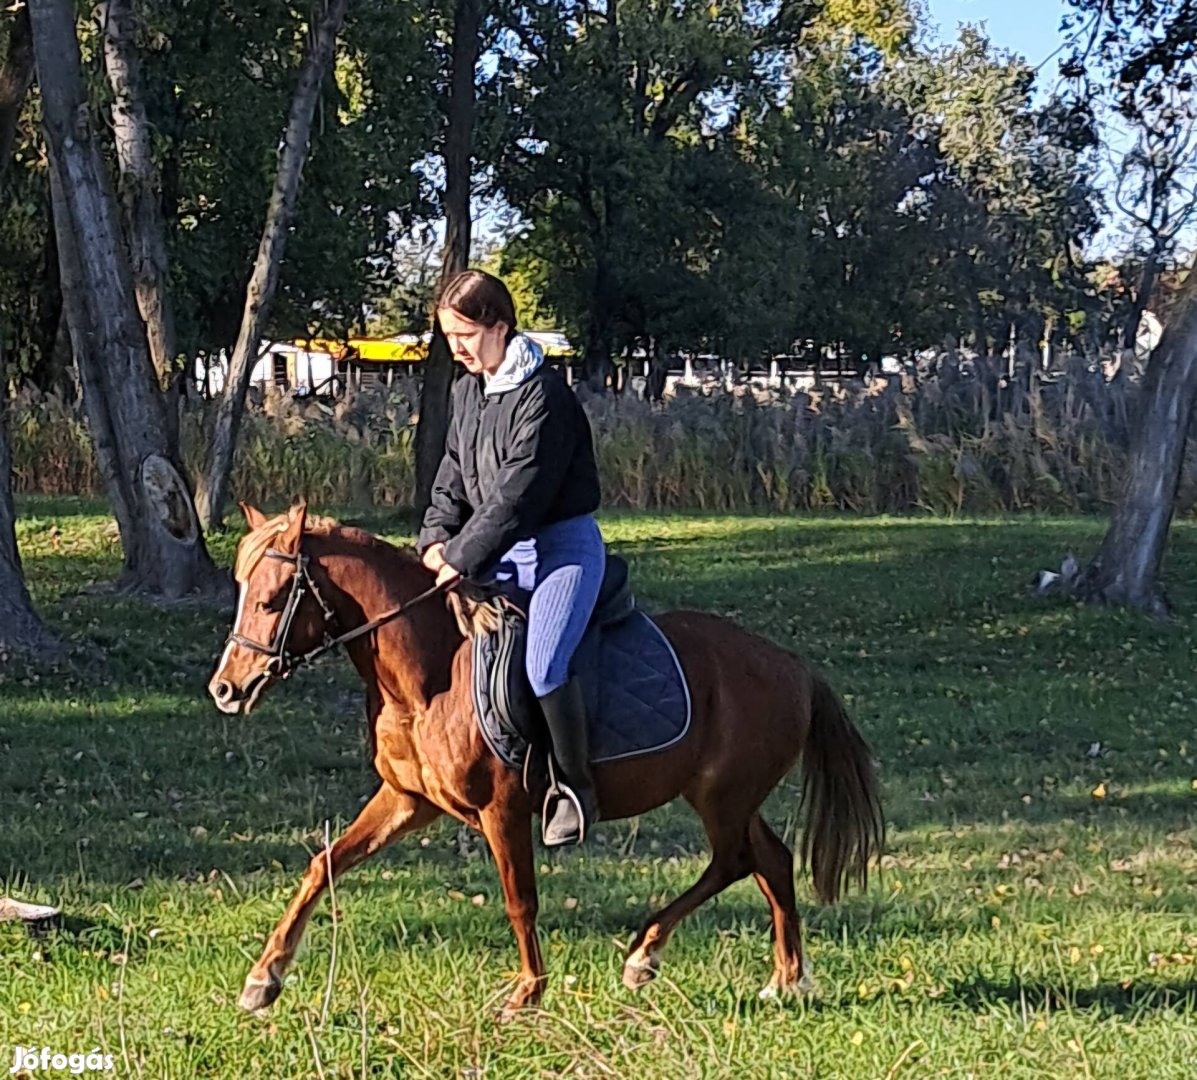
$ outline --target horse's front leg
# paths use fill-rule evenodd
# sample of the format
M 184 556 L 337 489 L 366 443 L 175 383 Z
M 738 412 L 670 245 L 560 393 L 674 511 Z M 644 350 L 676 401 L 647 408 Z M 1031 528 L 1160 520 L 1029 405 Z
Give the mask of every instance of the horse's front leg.
M 405 833 L 426 826 L 443 812 L 423 797 L 395 789 L 384 783 L 330 850 L 334 880 Z M 312 858 L 294 898 L 268 940 L 260 957 L 247 976 L 239 1002 L 240 1006 L 251 1011 L 266 1007 L 280 995 L 285 972 L 294 956 L 308 918 L 328 883 L 329 855 L 323 850 Z
M 531 812 L 521 791 L 498 800 L 481 813 L 481 825 L 495 860 L 504 894 L 506 911 L 518 943 L 521 967 L 516 983 L 500 1014 L 500 1020 L 510 1020 L 523 1006 L 536 1005 L 542 996 L 546 977 L 539 946 L 536 924 L 538 903 L 533 854 Z

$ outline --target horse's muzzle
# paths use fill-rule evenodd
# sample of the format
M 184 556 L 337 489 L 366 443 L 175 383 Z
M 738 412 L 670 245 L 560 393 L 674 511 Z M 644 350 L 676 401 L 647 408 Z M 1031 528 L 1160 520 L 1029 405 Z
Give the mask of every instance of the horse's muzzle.
M 270 680 L 270 673 L 262 672 L 253 676 L 245 686 L 239 687 L 229 680 L 214 676 L 207 687 L 217 708 L 222 712 L 229 715 L 248 714 L 256 704 L 262 692 Z

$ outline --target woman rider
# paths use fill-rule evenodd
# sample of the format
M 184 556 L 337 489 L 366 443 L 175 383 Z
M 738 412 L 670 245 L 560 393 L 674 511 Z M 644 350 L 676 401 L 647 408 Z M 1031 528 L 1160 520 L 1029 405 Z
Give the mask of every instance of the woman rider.
M 545 799 L 543 841 L 549 846 L 581 841 L 599 815 L 589 760 L 588 732 L 582 691 L 569 666 L 597 601 L 605 566 L 605 546 L 594 515 L 601 498 L 591 430 L 584 410 L 561 376 L 548 366 L 537 343 L 518 332 L 511 294 L 497 277 L 469 269 L 450 280 L 438 300 L 437 315 L 452 352 L 469 373 L 454 384 L 445 455 L 439 467 L 417 544 L 425 566 L 442 582 L 452 577 L 508 576 L 529 593 L 526 670 L 548 727 L 562 797 Z

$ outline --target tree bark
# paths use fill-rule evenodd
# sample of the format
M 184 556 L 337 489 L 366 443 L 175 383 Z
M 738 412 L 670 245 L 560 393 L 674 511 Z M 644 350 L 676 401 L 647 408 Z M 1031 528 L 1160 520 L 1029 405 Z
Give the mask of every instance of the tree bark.
M 468 267 L 471 242 L 470 196 L 472 173 L 472 150 L 475 103 L 475 71 L 481 47 L 482 0 L 458 0 L 455 7 L 452 66 L 445 136 L 445 191 L 443 203 L 446 229 L 439 293 L 452 277 Z M 453 357 L 434 313 L 433 336 L 423 378 L 416 441 L 416 513 L 420 521 L 429 504 L 432 486 L 444 449 L 449 420 L 449 405 L 453 376 Z
M 11 29 L 4 63 L 0 70 L 0 195 L 3 191 L 3 183 L 10 161 L 21 111 L 34 76 L 34 60 L 28 6 L 20 5 L 13 14 L 14 23 Z
M 2 341 L 0 341 L 0 667 L 4 664 L 10 654 L 18 652 L 32 656 L 57 657 L 62 647 L 47 631 L 36 613 L 26 587 L 15 532 L 16 517 L 11 485 L 11 462 L 6 428 L 7 382 Z
M 16 516 L 11 487 L 11 461 L 7 433 L 7 376 L 3 344 L 0 338 L 0 663 L 12 652 L 58 655 L 60 646 L 45 629 L 34 608 L 26 586 L 15 533 Z M 4 64 L 0 71 L 0 196 L 3 192 L 3 180 L 9 165 L 21 110 L 34 76 L 32 37 L 27 6 L 16 10 Z
M 1197 262 L 1195 258 L 1174 316 L 1149 362 L 1139 400 L 1137 421 L 1132 438 L 1129 475 L 1123 497 L 1115 512 L 1099 553 L 1080 577 L 1076 590 L 1090 600 L 1128 605 L 1163 617 L 1170 609 L 1159 579 L 1169 526 L 1172 519 L 1194 401 L 1197 396 Z
M 612 351 L 612 333 L 610 311 L 610 302 L 613 289 L 612 277 L 605 259 L 600 256 L 595 269 L 591 305 L 584 352 L 584 367 L 587 383 L 594 390 L 604 393 L 613 374 Z
M 310 46 L 302 64 L 287 123 L 278 169 L 253 270 L 247 288 L 240 327 L 215 423 L 209 466 L 196 502 L 204 528 L 220 528 L 222 520 L 235 447 L 249 383 L 278 284 L 288 230 L 293 219 L 303 165 L 307 157 L 313 118 L 323 78 L 330 69 L 338 35 L 346 13 L 348 0 L 324 0 L 314 15 L 315 30 L 310 33 Z
M 171 387 L 178 374 L 173 316 L 167 286 L 168 261 L 165 228 L 158 197 L 159 183 L 152 156 L 150 128 L 145 108 L 136 38 L 138 26 L 132 0 L 103 0 L 96 12 L 104 37 L 105 66 L 113 93 L 112 124 L 120 175 L 120 194 L 138 308 L 144 321 L 150 354 L 161 388 Z M 177 439 L 177 412 L 169 407 L 165 413 Z
M 1150 301 L 1150 297 L 1161 268 L 1161 259 L 1159 253 L 1153 248 L 1143 266 L 1131 311 L 1124 326 L 1122 345 L 1124 350 L 1135 350 L 1140 323 Z
M 131 271 L 112 184 L 89 121 L 72 0 L 42 0 L 30 11 L 50 168 L 64 303 L 97 456 L 120 528 L 125 557 L 123 587 L 175 597 L 212 586 L 219 578 L 204 546 L 189 491 L 181 475 L 177 446 L 169 440 L 163 400 L 157 386 L 136 301 Z

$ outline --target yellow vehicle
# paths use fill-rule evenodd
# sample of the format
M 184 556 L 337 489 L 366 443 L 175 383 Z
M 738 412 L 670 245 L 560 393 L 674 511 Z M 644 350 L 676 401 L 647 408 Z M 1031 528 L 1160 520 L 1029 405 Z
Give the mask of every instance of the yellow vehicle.
M 264 348 L 250 380 L 255 385 L 282 388 L 297 394 L 337 394 L 347 386 L 365 387 L 391 384 L 397 375 L 414 374 L 427 357 L 432 334 L 428 332 L 421 335 L 407 334 L 384 338 L 372 337 L 352 337 L 346 340 L 315 338 L 273 342 Z M 554 331 L 534 331 L 527 334 L 540 345 L 549 360 L 568 366 L 576 354 L 565 335 Z

